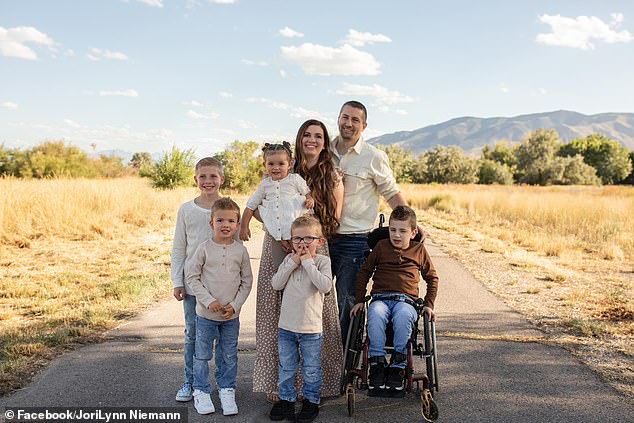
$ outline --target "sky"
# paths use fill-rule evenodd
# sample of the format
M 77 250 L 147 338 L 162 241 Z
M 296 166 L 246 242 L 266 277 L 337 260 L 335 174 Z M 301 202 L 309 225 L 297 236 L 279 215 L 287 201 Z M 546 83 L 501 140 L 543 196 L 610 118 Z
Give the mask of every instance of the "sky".
M 294 139 L 301 122 L 312 117 L 325 122 L 333 138 L 337 134 L 336 121 L 341 104 L 354 98 L 368 106 L 366 138 L 404 130 L 412 130 L 463 116 L 487 117 L 510 116 L 566 109 L 588 114 L 607 112 L 634 112 L 634 1 L 588 1 L 503 1 L 255 0 L 0 0 L 0 143 L 11 148 L 29 148 L 45 141 L 60 140 L 89 152 L 114 150 L 159 153 L 172 148 L 193 148 L 199 158 L 225 149 L 233 141 L 277 142 Z

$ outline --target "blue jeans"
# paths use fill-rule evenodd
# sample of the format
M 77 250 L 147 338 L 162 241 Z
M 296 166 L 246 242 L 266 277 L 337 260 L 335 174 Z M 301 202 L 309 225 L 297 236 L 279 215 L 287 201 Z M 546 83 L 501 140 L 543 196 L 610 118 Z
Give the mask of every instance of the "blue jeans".
M 365 252 L 370 250 L 367 243 L 368 236 L 367 232 L 362 234 L 336 235 L 329 240 L 329 250 L 331 261 L 332 274 L 335 281 L 339 311 L 340 324 L 343 344 L 345 345 L 350 319 L 349 315 L 351 310 L 355 303 L 355 294 L 356 282 L 359 271 L 365 260 Z
M 280 328 L 278 337 L 279 369 L 278 385 L 280 399 L 293 402 L 297 400 L 297 390 L 294 383 L 300 359 L 300 350 L 302 359 L 302 372 L 304 383 L 302 390 L 303 396 L 312 403 L 319 404 L 322 381 L 322 373 L 320 357 L 322 341 L 322 334 L 318 333 L 305 334 L 288 331 Z
M 213 345 L 216 344 L 216 369 L 215 376 L 217 389 L 236 388 L 238 352 L 239 318 L 220 321 L 210 320 L 197 315 L 196 326 L 196 343 L 193 368 L 194 374 L 194 380 L 193 387 L 207 393 L 211 393 L 211 386 L 209 382 L 209 362 L 213 355 Z
M 196 296 L 186 294 L 183 301 L 185 324 L 184 355 L 185 366 L 184 371 L 184 381 L 193 386 L 193 364 L 195 348 L 196 334 Z M 222 356 L 219 349 L 220 345 L 216 344 L 216 363 L 215 376 L 217 380 L 219 377 L 219 370 Z
M 184 355 L 185 366 L 184 373 L 184 381 L 193 386 L 193 365 L 196 337 L 196 313 L 195 309 L 196 305 L 196 296 L 186 294 L 183 300 L 183 304 L 185 323 Z
M 381 300 L 379 295 L 375 295 L 370 303 L 367 317 L 368 325 L 367 330 L 369 341 L 369 357 L 385 356 L 386 330 L 387 323 L 391 320 L 394 332 L 393 344 L 396 353 L 407 354 L 407 344 L 411 336 L 413 325 L 416 321 L 417 317 L 417 311 L 413 306 L 403 301 L 391 300 Z M 399 367 L 404 368 L 406 364 L 404 361 L 400 363 L 393 363 L 394 367 Z

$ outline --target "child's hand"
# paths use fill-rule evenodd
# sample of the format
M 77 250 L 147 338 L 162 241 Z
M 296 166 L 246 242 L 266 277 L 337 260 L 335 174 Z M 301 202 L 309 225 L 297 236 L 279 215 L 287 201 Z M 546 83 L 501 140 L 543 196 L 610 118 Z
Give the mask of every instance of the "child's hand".
M 286 253 L 291 253 L 289 252 L 293 251 L 291 241 L 287 240 L 280 240 L 282 248 Z
M 298 266 L 301 262 L 301 254 L 298 254 L 300 253 L 294 251 L 291 255 L 291 258 Z
M 222 313 L 221 317 L 224 319 L 228 319 L 232 317 L 235 313 L 235 312 L 234 308 L 230 305 L 228 305 L 222 308 Z
M 247 227 L 241 227 L 239 236 L 241 241 L 247 241 L 249 240 L 251 236 L 250 229 Z
M 176 300 L 180 301 L 184 300 L 184 299 L 186 292 L 184 287 L 177 287 L 173 289 L 173 294 L 176 299 Z
M 359 311 L 363 309 L 364 305 L 364 303 L 358 303 L 351 309 L 350 314 L 350 316 L 351 318 L 357 315 Z
M 429 317 L 430 321 L 435 321 L 435 314 L 431 308 L 426 306 L 423 309 L 423 313 L 427 313 Z
M 312 209 L 314 206 L 314 201 L 312 197 L 310 196 L 306 196 L 305 204 L 304 205 L 306 209 Z
M 209 304 L 209 306 L 207 307 L 209 311 L 214 312 L 216 313 L 221 312 L 225 309 L 224 308 L 218 301 L 214 301 L 213 303 Z
M 302 261 L 310 259 L 313 259 L 313 257 L 307 249 L 301 254 L 300 259 Z

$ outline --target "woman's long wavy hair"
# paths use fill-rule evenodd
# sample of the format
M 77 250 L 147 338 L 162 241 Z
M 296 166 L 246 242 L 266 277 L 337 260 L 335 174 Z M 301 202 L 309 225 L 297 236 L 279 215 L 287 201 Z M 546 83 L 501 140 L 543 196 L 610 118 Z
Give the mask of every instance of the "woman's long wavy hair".
M 321 121 L 310 119 L 303 123 L 300 127 L 297 133 L 295 145 L 295 156 L 294 171 L 305 179 L 309 188 L 315 204 L 314 209 L 315 214 L 321 223 L 324 237 L 329 238 L 334 234 L 339 226 L 339 222 L 335 216 L 335 203 L 334 190 L 335 186 L 334 167 L 331 157 L 330 146 L 330 140 L 326 126 Z M 307 162 L 302 149 L 302 140 L 305 132 L 309 126 L 320 126 L 324 134 L 324 147 L 318 158 L 317 164 L 310 168 L 307 167 Z

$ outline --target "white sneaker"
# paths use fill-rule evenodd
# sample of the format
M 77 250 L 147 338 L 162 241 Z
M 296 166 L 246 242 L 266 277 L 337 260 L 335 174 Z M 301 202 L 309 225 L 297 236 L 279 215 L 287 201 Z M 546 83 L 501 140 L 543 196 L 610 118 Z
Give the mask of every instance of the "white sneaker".
M 183 402 L 187 402 L 191 400 L 192 398 L 193 387 L 187 382 L 186 381 L 178 391 L 176 395 L 176 401 Z
M 223 410 L 223 415 L 227 416 L 230 415 L 234 415 L 238 414 L 238 409 L 237 405 L 235 401 L 235 389 L 231 388 L 223 388 L 219 390 L 219 395 L 221 403 L 221 406 Z
M 210 414 L 215 412 L 215 409 L 209 393 L 206 393 L 197 389 L 195 389 L 193 393 L 194 403 L 195 408 L 199 414 Z

